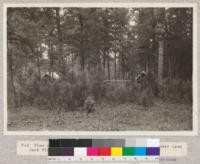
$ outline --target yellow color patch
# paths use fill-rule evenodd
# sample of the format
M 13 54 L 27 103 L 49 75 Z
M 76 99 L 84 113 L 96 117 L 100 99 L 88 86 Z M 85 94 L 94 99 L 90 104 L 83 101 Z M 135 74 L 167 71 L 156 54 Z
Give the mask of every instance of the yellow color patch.
M 122 147 L 112 147 L 111 150 L 111 156 L 122 156 Z

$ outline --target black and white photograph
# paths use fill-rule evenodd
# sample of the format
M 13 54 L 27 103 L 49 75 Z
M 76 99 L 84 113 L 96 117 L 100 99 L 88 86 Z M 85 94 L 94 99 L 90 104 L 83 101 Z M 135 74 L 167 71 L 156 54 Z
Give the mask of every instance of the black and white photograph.
M 7 116 L 6 121 L 7 131 L 36 131 L 40 132 L 47 131 L 90 131 L 118 132 L 133 131 L 155 131 L 159 132 L 176 131 L 193 131 L 193 106 L 194 99 L 193 94 L 194 80 L 193 76 L 194 70 L 194 44 L 193 21 L 194 11 L 193 7 L 170 7 L 166 6 L 160 7 L 136 7 L 132 6 L 122 7 L 79 7 L 66 7 L 61 5 L 53 7 L 38 6 L 30 7 L 6 7 L 6 48 L 5 52 L 6 62 L 6 112 Z

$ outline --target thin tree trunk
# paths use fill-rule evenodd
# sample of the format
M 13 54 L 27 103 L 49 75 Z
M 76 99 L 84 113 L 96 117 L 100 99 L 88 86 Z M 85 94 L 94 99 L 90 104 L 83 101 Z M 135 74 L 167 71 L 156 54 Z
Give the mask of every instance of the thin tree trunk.
M 108 76 L 108 80 L 110 80 L 110 62 L 108 58 L 107 62 L 107 66 Z
M 40 59 L 39 52 L 37 52 L 37 64 L 38 70 L 39 80 L 41 78 L 41 74 L 40 63 Z
M 13 54 L 12 49 L 12 41 L 10 41 L 11 43 L 10 42 L 10 47 L 11 47 L 9 52 L 8 55 L 8 60 L 10 75 L 10 80 L 11 88 L 11 92 L 14 93 L 10 95 L 14 96 L 10 99 L 12 99 L 14 103 L 14 107 L 18 107 L 19 106 L 19 102 L 17 100 L 18 96 L 17 98 L 16 91 L 14 83 L 13 72 L 13 59 L 12 52 Z
M 52 79 L 53 77 L 53 70 L 54 60 L 52 50 L 52 44 L 50 40 L 49 42 L 49 47 L 48 51 L 49 57 L 49 74 Z
M 72 72 L 71 76 L 72 80 L 73 83 L 74 77 L 73 69 L 74 67 L 74 63 L 72 62 L 74 62 L 73 58 L 73 54 L 72 52 L 71 64 Z
M 38 72 L 39 80 L 41 78 L 41 74 L 40 65 L 40 46 L 39 41 L 40 43 L 39 39 L 39 35 L 37 32 L 36 36 L 37 34 L 37 40 L 36 38 L 37 42 L 36 47 L 34 50 L 34 52 L 36 56 L 36 60 Z
M 85 69 L 85 59 L 84 52 L 85 51 L 81 50 L 81 68 L 83 72 Z
M 168 63 L 169 61 L 169 65 L 168 68 L 169 66 L 168 71 L 169 81 L 171 84 L 172 74 L 172 68 L 171 57 L 169 55 Z
M 124 81 L 125 77 L 125 62 L 124 53 L 123 51 L 121 55 L 122 57 L 122 62 L 121 60 L 122 64 L 122 78 Z M 122 49 L 123 49 L 123 48 L 122 47 Z
M 147 58 L 145 61 L 145 71 L 148 72 L 149 70 L 149 63 Z
M 41 50 L 40 43 L 40 38 L 38 33 L 37 38 L 37 46 L 36 50 L 37 62 L 38 71 L 39 79 L 39 81 L 41 77 L 41 73 L 40 62 L 40 51 L 41 53 L 40 48 Z
M 159 44 L 158 51 L 158 80 L 160 85 L 163 85 L 163 72 L 164 58 L 164 40 L 160 40 L 159 42 L 158 40 L 158 46 Z
M 103 67 L 104 73 L 106 76 L 106 50 L 104 48 L 103 53 Z
M 79 14 L 79 18 L 80 28 L 81 37 L 80 35 L 81 39 L 80 37 L 80 43 L 81 47 L 80 48 L 80 56 L 81 70 L 84 71 L 85 67 L 85 58 L 84 54 L 85 56 L 84 51 L 84 46 L 83 31 L 84 27 L 83 23 L 83 19 L 81 14 Z
M 117 77 L 117 60 L 116 62 L 117 58 L 116 60 L 116 54 L 115 52 L 114 63 L 114 78 L 116 81 Z

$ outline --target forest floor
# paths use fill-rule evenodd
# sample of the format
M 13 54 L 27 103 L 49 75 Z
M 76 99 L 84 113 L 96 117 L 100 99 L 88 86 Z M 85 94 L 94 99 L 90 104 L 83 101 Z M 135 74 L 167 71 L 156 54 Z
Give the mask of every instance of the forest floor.
M 70 111 L 60 112 L 53 110 L 40 110 L 34 107 L 24 107 L 18 110 L 14 109 L 8 109 L 8 131 L 73 131 L 128 131 L 165 131 L 192 130 L 192 108 L 191 104 L 184 104 L 168 102 L 164 102 L 160 100 L 155 100 L 154 105 L 147 110 L 144 110 L 143 106 L 132 103 L 120 104 L 113 104 L 103 103 L 96 106 L 96 110 L 88 115 L 86 111 Z

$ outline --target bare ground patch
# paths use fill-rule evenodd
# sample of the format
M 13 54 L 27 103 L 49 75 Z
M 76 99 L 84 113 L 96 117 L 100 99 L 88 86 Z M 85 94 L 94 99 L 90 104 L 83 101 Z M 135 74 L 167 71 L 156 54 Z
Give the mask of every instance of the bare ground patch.
M 10 109 L 8 111 L 8 131 L 46 131 L 44 130 L 53 131 L 107 131 L 171 131 L 192 130 L 192 106 L 188 104 L 184 104 L 158 101 L 158 100 L 153 104 L 155 105 L 151 107 L 146 112 L 141 105 L 137 105 L 133 103 L 119 104 L 112 104 L 102 103 L 96 106 L 96 110 L 88 115 L 86 111 L 67 111 L 47 110 L 40 110 L 34 107 L 24 107 L 18 110 Z

